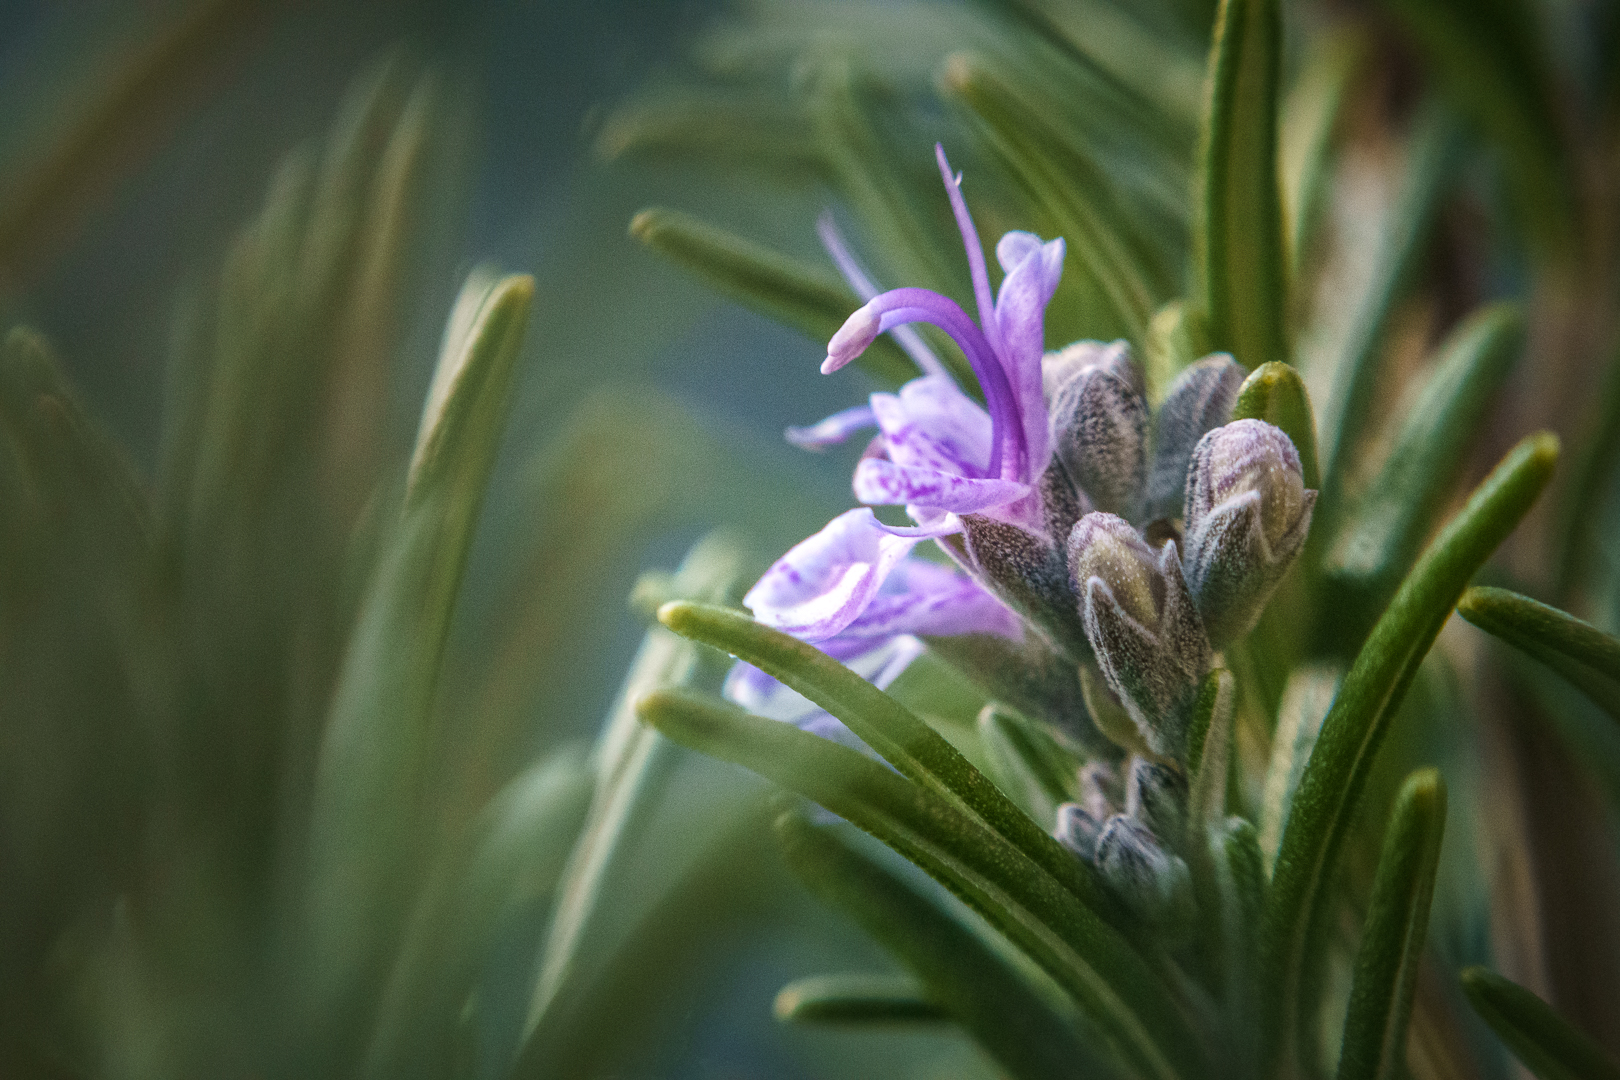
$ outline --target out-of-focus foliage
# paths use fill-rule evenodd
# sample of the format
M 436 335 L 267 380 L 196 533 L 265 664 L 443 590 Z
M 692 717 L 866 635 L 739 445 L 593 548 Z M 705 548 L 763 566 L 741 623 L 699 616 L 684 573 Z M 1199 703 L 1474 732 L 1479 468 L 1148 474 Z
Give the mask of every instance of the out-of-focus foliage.
M 110 364 L 68 355 L 17 318 L 0 351 L 0 1073 L 21 1076 L 594 1076 L 709 1075 L 1459 1077 L 1611 1075 L 1620 1045 L 1620 855 L 1612 818 L 1620 790 L 1620 585 L 1616 334 L 1620 15 L 1611 6 L 1436 0 L 1284 5 L 1274 0 L 760 0 L 718 13 L 588 127 L 603 163 L 583 166 L 569 211 L 476 225 L 501 199 L 467 178 L 519 140 L 482 147 L 466 133 L 507 105 L 468 90 L 496 6 L 402 6 L 410 44 L 364 66 L 322 136 L 259 147 L 258 206 L 201 231 L 169 346 L 160 423 L 140 432 Z M 829 205 L 879 282 L 969 296 L 966 268 L 928 150 L 945 144 L 982 228 L 1066 238 L 1064 278 L 1047 311 L 1047 346 L 1123 337 L 1143 361 L 1152 404 L 1205 352 L 1229 349 L 1250 372 L 1234 411 L 1285 430 L 1319 499 L 1309 542 L 1252 633 L 1225 648 L 1199 695 L 1189 773 L 1195 920 L 1181 937 L 1144 923 L 1050 833 L 1085 751 L 1004 700 L 967 655 L 937 644 L 886 692 L 737 610 L 767 559 L 837 511 L 842 471 L 766 445 L 761 432 L 911 375 L 903 351 L 881 343 L 854 372 L 814 385 L 820 346 L 858 303 L 813 245 L 815 216 Z M 264 36 L 321 14 L 214 0 L 158 14 L 88 80 L 0 145 L 0 282 L 7 308 L 87 347 L 72 318 L 85 245 L 165 133 Z M 885 764 L 718 700 L 729 653 L 749 659 L 845 722 Z M 636 241 L 806 340 L 744 321 L 655 267 Z M 362 65 L 337 44 L 308 65 L 334 86 Z M 333 25 L 397 28 L 380 9 L 354 4 Z M 451 274 L 469 204 L 476 270 Z M 646 634 L 611 706 L 630 624 Z M 483 268 L 488 253 L 533 262 L 534 277 Z M 968 365 L 927 333 L 970 394 Z

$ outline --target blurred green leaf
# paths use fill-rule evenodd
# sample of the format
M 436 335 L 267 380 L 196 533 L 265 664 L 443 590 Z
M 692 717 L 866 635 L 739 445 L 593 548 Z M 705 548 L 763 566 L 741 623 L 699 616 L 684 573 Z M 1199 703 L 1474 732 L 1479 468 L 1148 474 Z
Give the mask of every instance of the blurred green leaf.
M 811 976 L 795 980 L 782 988 L 773 1001 L 773 1013 L 779 1021 L 796 1024 L 869 1025 L 944 1021 L 951 1018 L 942 1008 L 926 997 L 918 981 L 908 976 L 864 973 Z M 852 906 L 851 914 L 861 913 Z
M 1464 618 L 1558 672 L 1614 718 L 1620 721 L 1620 641 L 1572 615 L 1524 596 L 1500 588 L 1473 587 L 1464 593 L 1456 608 Z
M 1445 188 L 1459 155 L 1460 131 L 1454 118 L 1440 106 L 1428 102 L 1414 117 L 1406 142 L 1404 171 L 1392 208 L 1384 221 L 1369 287 L 1357 304 L 1336 365 L 1338 374 L 1333 396 L 1319 433 L 1323 452 L 1323 482 L 1315 532 L 1324 534 L 1342 507 L 1343 490 L 1364 448 L 1380 429 L 1371 413 L 1378 396 L 1379 383 L 1385 376 L 1382 360 L 1387 337 L 1397 305 L 1411 285 L 1427 245 Z
M 1287 330 L 1288 284 L 1278 172 L 1277 136 L 1282 28 L 1278 0 L 1221 0 L 1209 63 L 1197 178 L 1197 218 L 1193 231 L 1199 307 L 1207 322 L 1210 350 L 1228 351 L 1247 368 L 1291 359 Z
M 445 851 L 421 894 L 393 961 L 371 1028 L 362 1073 L 374 1077 L 443 1076 L 452 1072 L 464 1011 L 490 961 L 501 928 L 554 893 L 591 801 L 594 778 L 580 752 L 562 752 L 538 763 L 512 781 L 483 809 L 464 840 Z
M 1337 1074 L 1339 1080 L 1394 1080 L 1405 1075 L 1408 1027 L 1428 926 L 1446 814 L 1446 788 L 1437 770 L 1425 769 L 1410 775 L 1401 789 L 1388 826 L 1359 949 Z
M 1033 820 L 1048 826 L 1054 821 L 1058 804 L 1078 799 L 1077 773 L 1082 761 L 1039 725 L 992 702 L 980 712 L 977 725 L 990 773 L 998 788 L 1007 793 Z
M 419 818 L 442 654 L 491 463 L 502 434 L 521 337 L 533 293 L 533 279 L 474 274 L 456 304 L 426 404 L 403 507 L 368 587 L 334 694 L 317 764 L 309 830 L 308 951 L 312 982 L 310 1009 L 345 1015 L 374 973 L 382 943 L 398 924 L 422 841 Z
M 674 210 L 655 208 L 640 211 L 631 222 L 630 233 L 661 255 L 698 274 L 713 287 L 755 311 L 796 328 L 823 345 L 862 303 L 856 295 L 830 275 L 817 272 L 790 258 Z M 916 366 L 889 337 L 880 337 L 855 363 L 885 386 L 896 386 L 917 374 Z
M 576 975 L 583 943 L 606 898 L 604 891 L 635 837 L 644 830 L 670 778 L 674 757 L 671 744 L 637 718 L 633 705 L 641 695 L 660 686 L 683 685 L 718 688 L 723 669 L 717 659 L 657 626 L 647 633 L 592 755 L 596 792 L 571 855 L 539 959 L 524 1034 L 529 1039 Z M 743 562 L 734 545 L 722 536 L 710 536 L 692 549 L 668 586 L 679 595 L 713 601 L 728 599 L 739 584 Z
M 1550 477 L 1557 457 L 1557 438 L 1545 433 L 1527 437 L 1502 460 L 1426 550 L 1361 648 L 1326 718 L 1293 798 L 1275 864 L 1263 931 L 1266 1025 L 1261 1060 L 1271 1065 L 1293 1059 L 1310 1004 L 1302 999 L 1307 967 L 1320 957 L 1316 944 L 1338 859 L 1376 755 L 1397 706 L 1469 579 L 1524 516 Z
M 775 828 L 791 868 L 808 888 L 829 905 L 843 910 L 909 968 L 916 980 L 863 976 L 827 976 L 795 982 L 778 993 L 775 1008 L 779 1019 L 845 1022 L 946 1017 L 961 1026 L 1012 1076 L 1032 1080 L 1060 1075 L 1113 1076 L 1116 1072 L 1092 1048 L 1095 1037 L 1071 1011 L 1060 1009 L 1031 983 L 1035 977 L 998 946 L 946 912 L 914 886 L 875 860 L 831 826 L 816 826 L 795 812 L 780 817 Z
M 1581 1032 L 1532 992 L 1480 966 L 1466 969 L 1461 976 L 1463 990 L 1474 1009 L 1512 1052 L 1539 1080 L 1615 1080 L 1620 1077 L 1620 1064 L 1593 1039 Z
M 1141 344 L 1155 306 L 1166 299 L 1170 286 L 1143 253 L 1143 241 L 1129 233 L 1134 217 L 1123 212 L 1108 174 L 1083 145 L 1077 145 L 1055 128 L 1041 107 L 1026 97 L 1026 91 L 986 59 L 970 54 L 953 54 L 941 76 L 947 92 L 962 102 L 982 127 L 988 139 L 1036 204 L 1050 214 L 1068 245 L 1069 252 L 1108 303 L 1087 333 L 1103 340 L 1121 335 Z
M 1343 30 L 1315 37 L 1308 42 L 1300 70 L 1283 101 L 1278 136 L 1280 193 L 1284 217 L 1286 248 L 1291 277 L 1297 279 L 1314 238 L 1333 160 L 1333 142 L 1357 75 L 1367 57 L 1369 43 L 1357 30 Z
M 1297 372 L 1290 365 L 1269 361 L 1252 371 L 1241 386 L 1231 419 L 1253 418 L 1272 424 L 1289 436 L 1299 454 L 1306 489 L 1318 489 L 1321 483 L 1316 450 L 1315 421 L 1308 393 Z
M 760 624 L 739 612 L 707 605 L 673 603 L 659 610 L 659 620 L 671 629 L 751 663 L 831 713 L 900 772 L 940 798 L 976 816 L 1093 911 L 1108 909 L 1087 869 L 933 729 L 885 693 L 811 645 Z
M 1576 238 L 1574 221 L 1578 206 L 1567 153 L 1561 138 L 1566 119 L 1558 104 L 1558 91 L 1538 10 L 1521 0 L 1487 0 L 1483 4 L 1461 0 L 1385 0 L 1385 6 L 1394 12 L 1450 97 L 1482 127 L 1496 145 L 1525 229 L 1548 253 L 1565 254 Z
M 1255 828 L 1248 820 L 1234 816 L 1208 829 L 1204 840 L 1213 856 L 1215 893 L 1218 898 L 1221 985 L 1225 1022 L 1223 1034 L 1232 1075 L 1246 1075 L 1245 1069 L 1253 1069 L 1260 1018 L 1260 938 L 1266 895 L 1266 875 Z
M 1097 1024 L 1102 1041 L 1132 1069 L 1148 1077 L 1194 1076 L 1200 1064 L 1196 1042 L 1160 980 L 1126 942 L 1029 857 L 933 791 L 910 782 L 853 751 L 780 722 L 755 717 L 727 702 L 669 689 L 641 698 L 636 711 L 666 735 L 696 750 L 740 764 L 816 802 L 878 838 L 957 894 L 1050 975 Z
M 1478 435 L 1492 401 L 1518 357 L 1524 341 L 1524 321 L 1516 306 L 1498 303 L 1475 313 L 1458 325 L 1442 345 L 1435 366 L 1419 394 L 1412 401 L 1382 469 L 1357 503 L 1353 518 L 1334 541 L 1325 570 L 1366 595 L 1368 609 L 1377 610 L 1407 570 L 1445 505 L 1444 498 L 1465 462 L 1465 454 Z

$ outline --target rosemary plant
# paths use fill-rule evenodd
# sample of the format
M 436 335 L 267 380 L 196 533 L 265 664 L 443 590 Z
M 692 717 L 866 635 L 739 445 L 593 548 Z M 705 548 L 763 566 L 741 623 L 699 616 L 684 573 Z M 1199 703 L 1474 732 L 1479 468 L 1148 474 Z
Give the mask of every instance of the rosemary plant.
M 539 458 L 534 599 L 472 662 L 451 663 L 457 621 L 477 617 L 465 584 L 516 385 L 535 279 L 474 269 L 450 312 L 413 441 L 390 443 L 381 407 L 435 152 L 440 84 L 396 58 L 360 78 L 327 137 L 289 156 L 216 278 L 181 307 L 156 477 L 143 477 L 85 409 L 42 334 L 11 327 L 0 351 L 0 1073 L 19 1076 L 556 1077 L 704 1075 L 703 1046 L 769 1040 L 756 1059 L 785 1074 L 1267 1080 L 1620 1077 L 1620 845 L 1620 576 L 1610 537 L 1620 515 L 1620 250 L 1620 10 L 1513 0 L 1281 5 L 1280 0 L 764 0 L 710 27 L 685 67 L 604 114 L 601 153 L 746 177 L 802 212 L 796 254 L 671 208 L 638 213 L 630 233 L 732 299 L 808 335 L 847 406 L 785 435 L 851 481 L 844 511 L 821 518 L 811 482 L 784 483 L 665 411 L 587 404 Z M 637 518 L 719 523 L 673 571 L 645 573 L 630 596 L 646 635 L 592 748 L 567 744 L 520 702 L 535 670 L 567 683 L 565 636 L 601 614 L 579 600 L 605 537 L 634 533 Z M 769 1024 L 683 1015 L 720 983 Z M 0 266 L 30 233 L 28 214 L 0 205 Z

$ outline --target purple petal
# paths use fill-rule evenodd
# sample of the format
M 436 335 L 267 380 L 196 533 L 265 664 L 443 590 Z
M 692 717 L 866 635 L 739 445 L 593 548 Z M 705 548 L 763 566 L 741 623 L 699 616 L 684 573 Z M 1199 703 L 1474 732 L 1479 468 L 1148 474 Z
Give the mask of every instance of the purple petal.
M 882 430 L 888 458 L 900 466 L 929 468 L 974 477 L 985 476 L 992 442 L 992 424 L 983 410 L 947 379 L 930 377 L 909 381 L 897 394 L 873 394 L 870 403 L 875 420 Z
M 880 292 L 849 249 L 829 209 L 818 217 L 817 229 L 824 248 L 846 281 L 863 302 L 870 300 Z M 949 377 L 947 369 L 917 333 L 908 326 L 894 327 L 891 333 L 895 340 L 926 375 L 937 375 Z
M 784 433 L 786 440 L 794 446 L 808 450 L 820 450 L 843 442 L 853 433 L 876 426 L 878 422 L 869 404 L 846 409 L 827 417 L 813 425 L 801 427 L 789 427 Z
M 913 557 L 901 562 L 863 614 L 846 629 L 843 636 L 877 637 L 903 633 L 931 636 L 949 636 L 974 633 L 990 634 L 1018 641 L 1022 636 L 1022 624 L 1017 615 L 979 584 L 956 569 Z
M 1002 236 L 996 247 L 997 258 L 1004 274 L 1010 273 L 1031 254 L 1042 247 L 1044 242 L 1035 234 L 1023 231 L 1010 231 Z
M 750 590 L 743 601 L 761 623 L 813 642 L 834 636 L 860 615 L 896 564 L 919 542 L 918 538 L 897 536 L 881 527 L 871 509 L 861 508 L 844 513 L 781 557 Z
M 792 724 L 802 729 L 864 752 L 866 748 L 847 728 L 813 702 L 752 665 L 739 661 L 729 672 L 723 688 L 724 696 L 759 716 Z M 842 657 L 850 668 L 880 689 L 887 689 L 926 648 L 918 638 L 908 635 L 899 635 L 886 639 L 862 642 L 862 647 L 853 658 Z
M 856 497 L 862 502 L 878 505 L 914 505 L 945 510 L 958 514 L 973 513 L 1014 501 L 1028 494 L 1029 486 L 1011 480 L 970 478 L 925 468 L 908 468 L 882 459 L 868 459 L 858 463 L 853 484 Z
M 1022 250 L 1024 257 L 1009 269 L 999 291 L 995 315 L 1000 337 L 1000 354 L 1023 429 L 1028 457 L 1026 478 L 1038 477 L 1050 462 L 1050 434 L 1042 383 L 1042 358 L 1044 351 L 1044 312 L 1061 278 L 1065 242 L 1060 238 L 1035 247 L 1022 239 L 1007 247 Z

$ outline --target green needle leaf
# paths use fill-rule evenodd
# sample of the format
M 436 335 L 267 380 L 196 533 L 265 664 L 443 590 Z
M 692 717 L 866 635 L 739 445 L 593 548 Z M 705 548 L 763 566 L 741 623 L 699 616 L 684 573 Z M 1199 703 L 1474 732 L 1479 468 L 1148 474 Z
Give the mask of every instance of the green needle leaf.
M 1370 48 L 1362 32 L 1346 31 L 1320 36 L 1309 48 L 1300 71 L 1283 104 L 1279 133 L 1279 169 L 1290 269 L 1296 276 L 1312 243 L 1331 167 L 1334 136 L 1357 73 Z
M 1524 321 L 1515 305 L 1497 303 L 1470 316 L 1448 336 L 1432 374 L 1410 408 L 1385 464 L 1328 555 L 1329 571 L 1368 596 L 1367 605 L 1375 610 L 1401 579 L 1431 527 L 1486 415 L 1487 408 L 1519 355 L 1524 339 Z
M 1036 1080 L 1062 1075 L 1112 1076 L 1116 1072 L 1097 1054 L 1095 1036 L 1072 1011 L 1061 1009 L 1037 988 L 1038 974 L 1017 963 L 1004 944 L 995 943 L 944 910 L 916 886 L 877 861 L 837 827 L 816 826 L 795 812 L 780 817 L 776 827 L 788 864 L 808 888 L 826 903 L 847 913 L 909 969 L 913 977 L 869 975 L 819 976 L 794 982 L 778 993 L 774 1009 L 779 1020 L 842 1022 L 949 1019 L 960 1025 L 1013 1077 Z
M 1264 907 L 1266 887 L 1265 869 L 1256 829 L 1248 820 L 1235 816 L 1208 830 L 1206 841 L 1213 859 L 1215 892 L 1218 900 L 1222 982 L 1228 1044 L 1234 1075 L 1242 1076 L 1253 1061 L 1257 1031 L 1260 963 L 1258 941 Z
M 1355 969 L 1338 1070 L 1338 1080 L 1396 1080 L 1405 1074 L 1407 1030 L 1427 928 L 1446 815 L 1446 788 L 1438 772 L 1431 768 L 1412 773 L 1401 789 L 1386 834 Z
M 1289 436 L 1300 456 L 1305 488 L 1318 489 L 1321 482 L 1318 464 L 1314 415 L 1309 397 L 1303 382 L 1295 369 L 1285 363 L 1267 362 L 1251 372 L 1240 389 L 1231 419 L 1253 418 L 1272 424 Z
M 1533 992 L 1482 967 L 1467 968 L 1461 975 L 1462 988 L 1474 1009 L 1518 1059 L 1541 1080 L 1620 1080 L 1620 1064 L 1600 1045 L 1579 1030 Z
M 1469 580 L 1526 513 L 1550 477 L 1557 458 L 1558 441 L 1550 432 L 1527 437 L 1505 457 L 1431 544 L 1403 584 L 1355 660 L 1326 718 L 1291 803 L 1275 866 L 1263 932 L 1268 1000 L 1264 1013 L 1268 1026 L 1263 1062 L 1289 1059 L 1310 1004 L 1302 1000 L 1306 963 L 1318 954 L 1312 948 L 1343 843 L 1388 725 L 1424 657 Z
M 1145 242 L 1129 234 L 1127 223 L 1139 215 L 1123 213 L 1109 174 L 1086 148 L 1065 137 L 1046 117 L 1046 104 L 1029 97 L 981 57 L 956 53 L 948 59 L 942 78 L 946 91 L 960 100 L 980 123 L 993 146 L 1038 205 L 1050 213 L 1076 259 L 1107 300 L 1104 324 L 1090 331 L 1105 339 L 1113 333 L 1142 344 L 1155 307 L 1168 298 L 1169 282 L 1161 279 L 1141 250 Z
M 829 274 L 819 273 L 796 260 L 680 212 L 663 208 L 648 208 L 633 217 L 629 232 L 654 251 L 700 276 L 708 285 L 752 310 L 797 329 L 821 345 L 831 338 L 862 301 Z M 880 382 L 895 386 L 918 374 L 915 364 L 889 339 L 881 336 L 855 363 Z
M 1457 610 L 1467 620 L 1557 671 L 1616 719 L 1620 719 L 1620 640 L 1561 610 L 1504 589 L 1488 587 L 1472 587 L 1460 599 Z
M 927 998 L 918 982 L 911 977 L 869 973 L 812 976 L 796 980 L 780 989 L 773 1003 L 773 1012 L 778 1020 L 788 1023 L 874 1025 L 949 1020 L 946 1011 Z M 851 908 L 851 914 L 863 909 Z M 868 932 L 878 935 L 868 926 Z
M 402 514 L 391 531 L 365 593 L 335 689 L 317 761 L 310 826 L 309 957 L 317 980 L 308 1005 L 317 1011 L 348 1006 L 370 977 L 376 950 L 399 915 L 403 882 L 409 878 L 421 843 L 418 817 L 441 660 L 490 467 L 503 432 L 507 403 L 534 283 L 525 275 L 496 280 L 475 273 L 456 304 L 426 405 Z
M 1057 805 L 1078 798 L 1077 773 L 1082 761 L 1058 743 L 1043 727 L 992 702 L 978 716 L 978 729 L 988 766 L 999 788 L 1012 796 L 1030 817 L 1041 823 L 1054 822 Z
M 1093 911 L 1109 909 L 1085 866 L 1024 812 L 938 733 L 892 698 L 810 644 L 759 624 L 736 610 L 701 604 L 673 603 L 660 608 L 658 619 L 676 633 L 705 643 L 751 663 L 827 710 L 900 772 L 954 805 L 966 808 L 1039 865 Z
M 1539 10 L 1522 0 L 1385 0 L 1385 5 L 1399 16 L 1437 80 L 1497 144 L 1511 193 L 1531 236 L 1547 251 L 1564 253 L 1576 240 L 1572 208 L 1579 206 L 1568 155 L 1559 135 L 1564 129 L 1559 93 Z
M 983 916 L 1059 984 L 1098 1025 L 1100 1038 L 1135 1072 L 1148 1077 L 1200 1076 L 1201 1059 L 1194 1038 L 1160 980 L 1128 943 L 1023 852 L 936 793 L 909 781 L 858 753 L 783 723 L 756 717 L 728 703 L 687 691 L 663 690 L 644 696 L 636 706 L 643 719 L 672 739 L 700 752 L 743 766 L 814 801 L 882 841 L 947 887 Z
M 1382 372 L 1383 349 L 1397 303 L 1404 296 L 1419 263 L 1461 141 L 1455 118 L 1432 103 L 1419 112 L 1407 141 L 1405 173 L 1395 203 L 1384 226 L 1371 282 L 1353 316 L 1337 366 L 1342 375 L 1322 424 L 1323 493 L 1314 530 L 1322 532 L 1359 453 L 1361 444 L 1379 430 L 1371 413 Z
M 1565 612 L 1508 590 L 1491 587 L 1474 587 L 1465 592 L 1456 609 L 1469 622 L 1540 659 L 1548 653 L 1557 653 L 1612 679 L 1620 680 L 1620 640 Z
M 1247 368 L 1289 359 L 1286 324 L 1288 286 L 1277 163 L 1277 140 L 1281 19 L 1277 0 L 1221 0 L 1208 70 L 1198 178 L 1199 195 L 1194 240 L 1200 307 L 1206 319 L 1210 348 L 1230 352 Z

